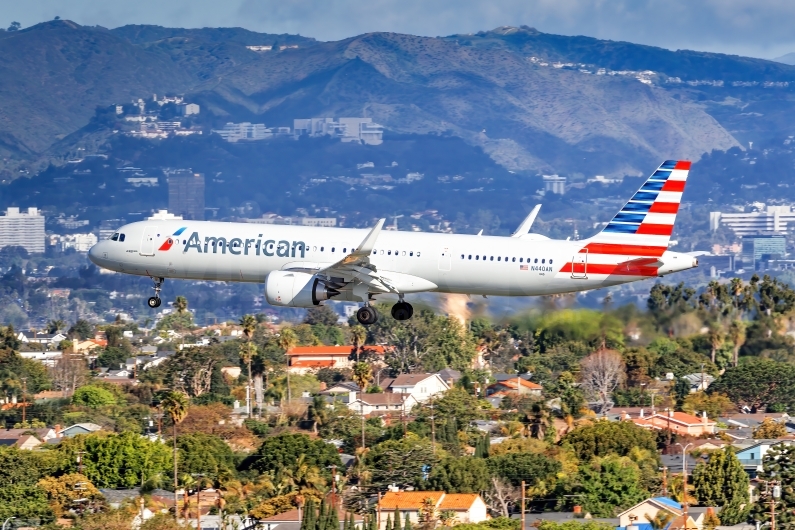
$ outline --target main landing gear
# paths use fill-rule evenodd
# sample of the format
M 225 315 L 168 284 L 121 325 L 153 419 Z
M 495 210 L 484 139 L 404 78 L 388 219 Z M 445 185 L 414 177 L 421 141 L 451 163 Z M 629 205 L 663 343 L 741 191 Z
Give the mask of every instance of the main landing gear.
M 372 325 L 378 321 L 378 314 L 374 307 L 367 304 L 357 311 L 356 316 L 359 323 L 366 326 Z
M 160 294 L 164 278 L 152 278 L 154 284 L 155 296 L 149 298 L 147 303 L 150 308 L 158 308 L 161 304 Z
M 413 309 L 412 305 L 406 302 L 401 299 L 401 300 L 394 305 L 391 310 L 391 314 L 394 319 L 400 321 L 404 321 L 410 319 L 413 315 Z

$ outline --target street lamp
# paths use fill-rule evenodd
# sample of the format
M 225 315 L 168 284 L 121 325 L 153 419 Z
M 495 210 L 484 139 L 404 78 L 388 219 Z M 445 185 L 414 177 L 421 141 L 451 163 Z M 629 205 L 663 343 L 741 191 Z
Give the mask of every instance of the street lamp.
M 683 509 L 683 523 L 686 530 L 687 530 L 688 509 L 687 488 L 687 469 L 686 454 L 687 448 L 694 444 L 689 443 L 684 446 L 680 443 L 675 444 L 682 448 L 682 452 L 683 486 L 683 503 L 682 501 Z

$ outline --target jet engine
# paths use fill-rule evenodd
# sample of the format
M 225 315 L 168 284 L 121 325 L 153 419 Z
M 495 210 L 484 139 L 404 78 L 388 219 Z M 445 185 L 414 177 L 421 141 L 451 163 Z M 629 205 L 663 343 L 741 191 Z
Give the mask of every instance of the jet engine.
M 320 305 L 321 301 L 328 300 L 341 293 L 330 286 L 316 276 L 302 272 L 274 271 L 267 275 L 265 283 L 265 293 L 267 301 L 272 305 L 291 307 L 311 307 Z

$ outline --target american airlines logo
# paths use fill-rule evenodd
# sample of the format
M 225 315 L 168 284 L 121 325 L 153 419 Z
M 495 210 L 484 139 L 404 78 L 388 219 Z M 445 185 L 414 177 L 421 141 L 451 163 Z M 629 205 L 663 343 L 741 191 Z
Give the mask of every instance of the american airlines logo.
M 170 250 L 174 243 L 179 241 L 174 239 L 174 237 L 169 237 L 161 246 L 158 250 L 161 251 L 165 251 Z M 179 236 L 185 231 L 187 227 L 182 227 L 174 232 L 173 236 Z
M 198 232 L 193 232 L 184 244 L 183 252 L 194 250 L 199 253 L 215 253 L 238 255 L 258 255 L 284 257 L 305 257 L 307 246 L 304 241 L 266 240 L 249 238 L 245 239 L 237 238 L 231 238 L 208 236 L 202 240 Z M 159 250 L 169 250 L 175 241 L 170 237 Z M 173 234 L 179 236 L 186 228 L 182 228 Z

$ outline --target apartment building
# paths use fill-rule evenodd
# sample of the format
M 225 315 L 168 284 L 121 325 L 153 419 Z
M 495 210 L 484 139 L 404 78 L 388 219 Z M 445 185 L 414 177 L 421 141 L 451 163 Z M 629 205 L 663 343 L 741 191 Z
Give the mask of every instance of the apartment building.
M 29 207 L 26 212 L 21 212 L 19 207 L 9 207 L 4 215 L 0 217 L 0 248 L 11 246 L 17 246 L 25 248 L 30 253 L 43 253 L 45 249 L 45 218 L 36 207 Z

